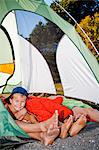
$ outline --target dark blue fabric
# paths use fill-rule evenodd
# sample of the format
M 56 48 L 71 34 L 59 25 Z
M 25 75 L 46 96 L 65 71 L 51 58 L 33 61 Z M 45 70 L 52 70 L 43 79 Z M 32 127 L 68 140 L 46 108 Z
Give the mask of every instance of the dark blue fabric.
M 25 91 L 27 90 L 21 87 L 17 87 L 15 88 L 14 88 L 11 94 L 12 95 L 16 93 L 19 93 L 25 95 L 27 98 L 28 94 L 27 91 Z

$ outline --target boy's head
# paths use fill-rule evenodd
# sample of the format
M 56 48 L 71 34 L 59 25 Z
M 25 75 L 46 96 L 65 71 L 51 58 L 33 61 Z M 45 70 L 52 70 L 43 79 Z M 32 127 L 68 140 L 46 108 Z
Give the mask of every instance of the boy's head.
M 25 91 L 27 90 L 22 87 L 17 87 L 13 89 L 11 95 L 16 94 L 14 93 L 19 93 L 26 96 L 27 98 L 28 94 L 27 91 Z
M 28 93 L 27 92 L 24 88 L 20 87 L 15 87 L 17 88 L 14 88 L 10 96 L 9 97 L 9 101 L 12 106 L 15 110 L 19 111 L 23 108 L 24 108 L 26 102 L 27 96 L 28 98 Z

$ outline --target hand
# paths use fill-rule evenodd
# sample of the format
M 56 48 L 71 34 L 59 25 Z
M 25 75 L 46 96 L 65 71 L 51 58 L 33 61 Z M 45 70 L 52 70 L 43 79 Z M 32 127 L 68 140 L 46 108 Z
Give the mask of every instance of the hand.
M 22 109 L 16 113 L 15 112 L 15 116 L 18 120 L 22 120 L 25 116 L 27 112 L 26 108 L 24 108 Z

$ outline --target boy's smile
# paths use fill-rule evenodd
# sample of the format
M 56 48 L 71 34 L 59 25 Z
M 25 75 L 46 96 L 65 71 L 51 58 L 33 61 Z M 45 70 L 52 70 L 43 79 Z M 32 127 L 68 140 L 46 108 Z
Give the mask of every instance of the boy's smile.
M 24 108 L 26 101 L 26 96 L 25 95 L 18 93 L 16 93 L 12 95 L 12 98 L 10 98 L 10 102 L 13 109 L 17 111 L 19 111 Z

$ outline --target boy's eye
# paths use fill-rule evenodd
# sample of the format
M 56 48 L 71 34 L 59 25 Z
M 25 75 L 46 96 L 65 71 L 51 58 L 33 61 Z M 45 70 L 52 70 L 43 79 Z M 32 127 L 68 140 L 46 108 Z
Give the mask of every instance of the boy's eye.
M 18 103 L 18 100 L 14 101 L 17 103 Z

